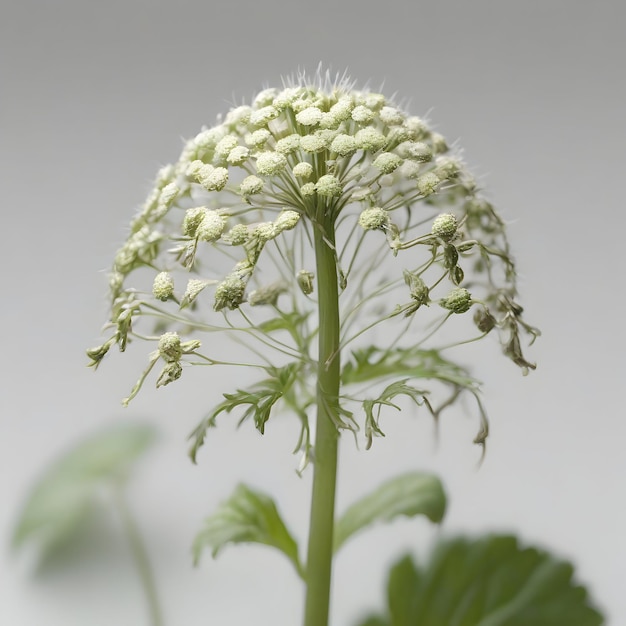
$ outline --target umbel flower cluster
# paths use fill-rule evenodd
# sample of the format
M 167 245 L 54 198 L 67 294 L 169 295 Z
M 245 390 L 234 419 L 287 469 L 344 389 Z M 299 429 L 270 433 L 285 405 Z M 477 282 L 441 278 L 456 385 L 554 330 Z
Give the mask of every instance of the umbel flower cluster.
M 505 354 L 525 371 L 534 367 L 522 354 L 520 335 L 527 331 L 533 340 L 538 332 L 522 320 L 522 308 L 516 301 L 515 269 L 509 251 L 504 224 L 446 140 L 419 117 L 409 115 L 382 94 L 355 90 L 349 82 L 301 79 L 280 89 L 265 89 L 248 105 L 237 106 L 185 144 L 178 162 L 162 168 L 143 207 L 131 223 L 129 236 L 115 257 L 110 278 L 111 303 L 110 335 L 104 344 L 87 352 L 95 367 L 115 343 L 122 352 L 136 336 L 155 343 L 148 366 L 124 403 L 133 398 L 154 366 L 160 362 L 157 388 L 179 379 L 185 365 L 237 364 L 213 355 L 206 334 L 224 329 L 251 351 L 251 365 L 262 368 L 269 377 L 250 391 L 228 394 L 196 432 L 198 446 L 218 414 L 245 405 L 261 431 L 278 399 L 304 422 L 299 449 L 308 451 L 308 411 L 314 403 L 315 338 L 318 331 L 317 296 L 326 286 L 316 277 L 315 233 L 322 232 L 337 269 L 341 320 L 339 352 L 352 343 L 343 371 L 338 426 L 356 425 L 358 418 L 348 407 L 354 400 L 364 404 L 367 437 L 381 433 L 376 420 L 381 407 L 400 392 L 412 396 L 438 414 L 426 391 L 407 392 L 409 377 L 434 378 L 451 386 L 451 397 L 464 385 L 460 370 L 427 345 L 446 320 L 469 315 L 473 322 L 459 327 L 472 332 L 465 342 L 498 332 Z M 402 385 L 373 400 L 343 389 L 404 371 Z M 157 318 L 157 335 L 139 334 L 139 318 Z M 364 338 L 376 338 L 378 325 L 386 324 L 384 348 L 363 345 Z M 484 426 L 476 440 L 483 441 L 487 430 Z M 274 348 L 278 363 L 267 357 Z

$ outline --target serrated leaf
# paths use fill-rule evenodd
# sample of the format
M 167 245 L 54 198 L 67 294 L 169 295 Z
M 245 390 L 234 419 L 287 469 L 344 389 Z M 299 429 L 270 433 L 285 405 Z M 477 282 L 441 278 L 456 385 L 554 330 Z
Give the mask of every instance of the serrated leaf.
M 298 546 L 286 527 L 272 499 L 268 496 L 240 483 L 227 501 L 223 502 L 215 513 L 205 520 L 204 529 L 196 536 L 192 548 L 195 562 L 197 563 L 204 549 L 210 548 L 214 558 L 226 544 L 249 543 L 256 543 L 274 547 L 284 554 L 294 566 L 299 575 L 304 575 L 298 556 Z
M 436 380 L 448 388 L 448 397 L 437 407 L 426 401 L 425 392 L 416 391 L 425 402 L 436 421 L 442 411 L 453 403 L 462 391 L 473 395 L 477 405 L 480 422 L 480 426 L 474 442 L 483 446 L 488 435 L 488 421 L 479 396 L 480 382 L 473 378 L 464 367 L 442 357 L 438 350 L 422 350 L 416 347 L 402 348 L 393 347 L 386 349 L 371 346 L 351 352 L 351 357 L 342 369 L 342 385 L 349 385 L 355 383 L 370 383 L 403 376 L 405 382 L 411 378 Z M 364 404 L 366 415 L 366 436 L 370 447 L 373 434 L 382 434 L 378 424 L 378 416 L 373 413 L 377 401 L 366 400 Z M 391 404 L 388 400 L 381 404 Z M 380 409 L 381 403 L 376 407 Z
M 342 381 L 345 385 L 370 381 L 400 375 L 404 377 L 434 379 L 467 388 L 478 389 L 478 381 L 469 375 L 466 369 L 444 358 L 435 350 L 422 350 L 414 347 L 406 348 L 397 347 L 386 349 L 370 346 L 352 352 L 351 357 L 342 369 Z
M 599 626 L 604 623 L 603 616 L 591 606 L 586 590 L 572 582 L 573 569 L 570 564 L 558 560 L 545 551 L 532 548 L 521 548 L 516 538 L 511 536 L 487 536 L 476 540 L 456 539 L 439 544 L 427 568 L 418 568 L 410 557 L 404 557 L 391 568 L 388 583 L 388 612 L 385 617 L 375 616 L 381 626 L 529 626 Z M 370 622 L 364 621 L 360 626 L 365 626 Z
M 18 549 L 28 543 L 34 543 L 39 549 L 41 558 L 45 558 L 57 545 L 68 539 L 85 518 L 98 488 L 103 484 L 118 482 L 126 477 L 132 464 L 155 440 L 155 430 L 149 425 L 124 425 L 109 429 L 83 442 L 71 450 L 48 469 L 43 477 L 34 487 L 21 512 L 13 534 L 13 546 Z
M 253 385 L 249 390 L 238 389 L 235 393 L 223 393 L 225 399 L 212 410 L 199 424 L 189 437 L 193 442 L 189 453 L 192 460 L 195 464 L 198 450 L 204 443 L 207 430 L 215 426 L 217 417 L 224 412 L 228 413 L 241 406 L 247 406 L 239 422 L 240 424 L 247 419 L 252 417 L 259 432 L 264 435 L 265 426 L 276 403 L 291 389 L 301 365 L 298 361 L 279 368 L 273 367 L 265 368 L 270 377 Z
M 371 493 L 351 505 L 336 523 L 334 534 L 334 548 L 335 552 L 354 534 L 378 522 L 388 522 L 400 516 L 413 517 L 423 514 L 436 524 L 443 519 L 446 506 L 446 497 L 439 479 L 431 475 L 420 473 L 409 473 L 394 478 L 386 482 Z

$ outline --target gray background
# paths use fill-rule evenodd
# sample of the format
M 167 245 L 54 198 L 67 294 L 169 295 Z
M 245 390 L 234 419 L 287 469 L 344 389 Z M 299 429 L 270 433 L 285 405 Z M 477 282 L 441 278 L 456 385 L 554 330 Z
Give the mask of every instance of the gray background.
M 405 2 L 398 0 L 212 2 L 86 1 L 4 1 L 0 7 L 0 158 L 2 234 L 0 473 L 0 623 L 14 626 L 143 624 L 144 609 L 132 566 L 114 518 L 101 520 L 101 534 L 82 538 L 81 550 L 67 556 L 56 573 L 44 572 L 34 579 L 8 554 L 8 536 L 26 492 L 48 462 L 77 441 L 110 421 L 142 417 L 160 425 L 161 445 L 141 464 L 130 493 L 156 568 L 168 624 L 298 624 L 302 593 L 285 560 L 261 548 L 231 548 L 215 562 L 207 557 L 195 571 L 190 565 L 189 544 L 203 517 L 243 479 L 273 493 L 294 530 L 305 536 L 310 474 L 299 480 L 290 451 L 297 431 L 290 419 L 277 419 L 262 439 L 250 426 L 236 432 L 228 419 L 212 434 L 196 468 L 187 460 L 185 437 L 225 384 L 225 372 L 203 370 L 158 393 L 148 389 L 124 412 L 119 405 L 144 363 L 145 353 L 107 359 L 96 376 L 85 367 L 84 349 L 96 343 L 106 314 L 104 273 L 158 167 L 177 158 L 182 142 L 229 107 L 300 67 L 313 70 L 322 62 L 410 101 L 411 113 L 428 116 L 449 140 L 461 140 L 465 157 L 509 222 L 528 318 L 545 332 L 530 354 L 541 365 L 528 379 L 501 358 L 494 342 L 468 352 L 483 386 L 493 429 L 486 460 L 477 472 L 478 450 L 470 444 L 476 425 L 459 411 L 445 420 L 437 448 L 429 420 L 406 413 L 385 422 L 387 436 L 366 453 L 346 438 L 342 450 L 339 508 L 398 470 L 422 468 L 440 472 L 452 500 L 443 533 L 511 529 L 575 562 L 580 576 L 615 625 L 626 623 L 624 463 L 624 342 L 623 232 L 625 11 L 621 2 L 527 1 Z M 333 624 L 349 624 L 363 609 L 380 604 L 382 567 L 406 548 L 423 551 L 436 534 L 425 522 L 402 522 L 372 532 L 347 546 L 336 565 Z

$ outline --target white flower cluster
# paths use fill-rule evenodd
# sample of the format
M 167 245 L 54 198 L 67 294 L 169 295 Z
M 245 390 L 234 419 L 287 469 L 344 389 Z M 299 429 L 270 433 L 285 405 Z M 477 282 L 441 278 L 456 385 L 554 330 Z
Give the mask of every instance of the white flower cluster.
M 310 298 L 323 287 L 314 284 L 314 261 L 304 253 L 295 256 L 293 243 L 310 243 L 319 224 L 349 223 L 350 237 L 382 242 L 382 249 L 395 255 L 422 243 L 432 258 L 422 265 L 407 258 L 409 303 L 400 308 L 407 315 L 434 301 L 450 312 L 461 313 L 481 307 L 477 328 L 497 327 L 510 335 L 505 349 L 520 366 L 531 367 L 519 352 L 518 326 L 532 333 L 520 320 L 521 309 L 515 303 L 515 271 L 509 256 L 503 223 L 491 205 L 480 198 L 473 178 L 449 149 L 447 142 L 420 118 L 407 114 L 382 94 L 356 90 L 346 83 L 306 83 L 262 90 L 250 105 L 235 106 L 214 127 L 204 129 L 186 143 L 177 162 L 161 169 L 148 199 L 131 224 L 130 236 L 115 257 L 110 282 L 113 300 L 111 326 L 117 327 L 115 341 L 123 348 L 134 317 L 143 313 L 136 285 L 126 287 L 127 276 L 139 269 L 152 271 L 151 286 L 145 289 L 153 307 L 179 307 L 171 318 L 181 322 L 180 309 L 196 310 L 208 296 L 216 311 L 241 308 L 242 304 L 276 306 L 283 293 L 296 291 Z M 277 282 L 262 283 L 255 268 L 268 244 L 272 249 L 267 256 L 287 260 Z M 472 282 L 472 294 L 462 286 L 466 272 L 460 266 L 471 256 L 481 280 Z M 447 277 L 449 296 L 431 300 L 431 292 Z M 95 365 L 109 348 L 111 341 L 92 352 Z M 343 249 L 355 254 L 363 247 L 353 242 Z M 430 280 L 427 270 L 440 267 L 441 275 Z M 216 263 L 215 258 L 230 259 L 228 270 Z M 342 288 L 348 283 L 345 275 L 341 277 Z M 181 281 L 181 272 L 193 275 Z

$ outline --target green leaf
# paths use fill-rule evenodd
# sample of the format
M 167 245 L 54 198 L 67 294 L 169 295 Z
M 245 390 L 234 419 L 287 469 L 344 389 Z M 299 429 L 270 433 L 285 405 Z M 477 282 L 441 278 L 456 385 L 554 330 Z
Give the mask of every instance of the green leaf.
M 303 571 L 298 555 L 298 546 L 286 527 L 273 501 L 270 497 L 240 483 L 236 488 L 230 498 L 221 504 L 216 513 L 206 519 L 203 530 L 196 536 L 192 548 L 195 562 L 197 563 L 203 550 L 208 547 L 212 550 L 212 556 L 216 557 L 219 551 L 227 544 L 248 543 L 257 543 L 273 547 L 279 550 L 291 561 L 299 575 L 303 577 Z
M 401 393 L 408 395 L 418 404 L 423 400 L 436 421 L 444 409 L 453 404 L 460 393 L 464 391 L 473 395 L 478 409 L 480 426 L 474 442 L 483 446 L 488 435 L 488 421 L 479 397 L 480 383 L 470 375 L 465 368 L 442 357 L 437 350 L 422 350 L 416 347 L 402 348 L 394 347 L 386 349 L 372 346 L 353 351 L 351 357 L 343 367 L 341 376 L 343 385 L 378 382 L 390 378 L 405 377 L 401 382 L 390 385 L 382 394 L 392 394 L 388 397 L 365 401 L 363 406 L 366 414 L 366 436 L 370 447 L 373 435 L 383 435 L 378 425 L 378 414 L 382 405 L 396 406 L 390 402 L 390 398 Z M 414 388 L 394 389 L 395 384 L 405 384 L 411 378 L 437 380 L 448 389 L 446 398 L 437 408 L 426 400 L 426 392 Z
M 516 538 L 511 536 L 487 536 L 476 540 L 456 539 L 442 543 L 436 550 L 427 569 L 417 567 L 408 555 L 392 566 L 388 582 L 388 613 L 384 618 L 374 616 L 360 625 L 375 624 L 382 626 L 529 626 L 598 626 L 604 623 L 602 616 L 591 605 L 586 590 L 572 582 L 573 569 L 570 564 L 558 560 L 545 551 L 532 548 L 521 548 Z
M 294 362 L 280 368 L 272 367 L 265 368 L 270 377 L 253 385 L 249 390 L 238 389 L 235 393 L 223 393 L 225 399 L 212 410 L 201 422 L 189 437 L 193 442 L 190 451 L 190 456 L 193 462 L 196 463 L 197 452 L 204 443 L 207 430 L 215 426 L 217 417 L 224 412 L 228 413 L 241 406 L 248 405 L 239 421 L 240 424 L 247 419 L 252 417 L 258 430 L 263 434 L 265 426 L 276 403 L 289 391 L 297 377 L 298 372 L 302 365 L 298 362 Z
M 391 479 L 366 496 L 350 506 L 336 523 L 334 534 L 334 548 L 335 552 L 354 534 L 378 522 L 388 522 L 400 516 L 414 517 L 418 515 L 424 515 L 437 524 L 443 519 L 446 505 L 446 497 L 439 479 L 431 475 L 419 473 L 409 473 Z
M 435 350 L 422 350 L 414 347 L 406 348 L 397 347 L 386 349 L 370 346 L 352 352 L 351 359 L 344 365 L 341 376 L 343 384 L 361 383 L 400 375 L 404 377 L 431 379 L 435 379 L 463 387 L 477 390 L 479 385 L 478 381 L 469 375 L 466 369 L 444 358 Z
M 155 431 L 151 426 L 125 424 L 107 430 L 83 442 L 71 450 L 48 469 L 43 477 L 34 487 L 22 510 L 14 531 L 12 543 L 15 548 L 20 548 L 26 544 L 33 543 L 39 548 L 41 559 L 45 558 L 55 548 L 69 538 L 85 519 L 98 489 L 102 484 L 118 482 L 125 479 L 133 462 L 152 444 L 155 438 Z

